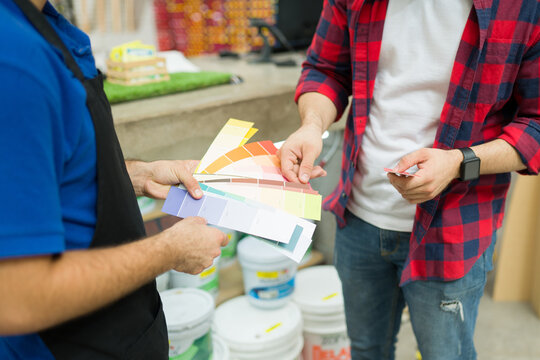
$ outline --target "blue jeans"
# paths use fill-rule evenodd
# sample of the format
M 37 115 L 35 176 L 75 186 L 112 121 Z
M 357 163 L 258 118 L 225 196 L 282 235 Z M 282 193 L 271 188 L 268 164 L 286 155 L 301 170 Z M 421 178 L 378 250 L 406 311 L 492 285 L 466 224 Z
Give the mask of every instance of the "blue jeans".
M 399 280 L 408 254 L 410 233 L 384 230 L 367 223 L 346 211 L 347 226 L 337 230 L 334 257 L 334 262 L 342 282 L 348 331 L 351 342 L 351 354 L 353 360 L 368 359 L 378 360 L 393 359 L 404 306 L 408 305 L 412 325 L 423 360 L 476 359 L 473 337 L 479 302 L 484 290 L 487 272 L 492 269 L 492 259 L 495 237 L 490 247 L 479 259 L 465 277 L 451 282 L 433 281 L 415 281 L 399 288 Z

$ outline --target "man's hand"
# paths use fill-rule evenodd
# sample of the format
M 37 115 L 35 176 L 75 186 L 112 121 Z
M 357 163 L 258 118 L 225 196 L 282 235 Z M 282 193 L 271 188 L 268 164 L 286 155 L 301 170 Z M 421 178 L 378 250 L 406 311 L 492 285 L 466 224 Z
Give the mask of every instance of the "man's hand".
M 199 199 L 203 195 L 198 183 L 192 175 L 198 163 L 196 160 L 162 160 L 153 162 L 131 161 L 126 161 L 127 169 L 135 191 L 138 196 L 145 196 L 158 199 L 165 199 L 167 195 L 171 185 L 183 184 L 193 198 Z
M 405 171 L 416 164 L 419 169 L 416 173 L 417 177 L 407 177 L 389 173 L 387 175 L 391 183 L 406 200 L 412 204 L 418 204 L 433 199 L 443 191 L 453 179 L 459 177 L 459 169 L 463 156 L 459 150 L 445 150 L 429 148 L 423 148 L 407 155 L 402 158 L 394 169 L 400 172 Z
M 193 274 L 197 274 L 211 266 L 215 258 L 221 254 L 221 247 L 226 246 L 229 240 L 225 234 L 216 228 L 206 226 L 206 219 L 199 217 L 188 217 L 169 228 L 160 234 L 167 243 L 171 252 L 174 256 L 175 262 L 172 267 L 178 271 Z
M 284 177 L 293 182 L 297 182 L 308 183 L 310 179 L 320 177 L 326 175 L 326 171 L 319 166 L 314 166 L 314 162 L 321 152 L 322 148 L 321 128 L 313 124 L 304 124 L 297 131 L 290 135 L 277 154 L 281 161 L 281 170 Z

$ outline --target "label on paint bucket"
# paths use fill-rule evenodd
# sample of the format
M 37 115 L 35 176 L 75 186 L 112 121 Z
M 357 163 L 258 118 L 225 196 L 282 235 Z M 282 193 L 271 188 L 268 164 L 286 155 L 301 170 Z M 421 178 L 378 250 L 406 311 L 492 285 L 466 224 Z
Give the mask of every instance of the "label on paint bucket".
M 215 273 L 216 269 L 216 267 L 217 266 L 213 265 L 211 267 L 207 269 L 202 272 L 201 272 L 199 276 L 203 279 Z
M 191 346 L 186 350 L 180 354 L 177 354 L 175 350 L 175 346 L 171 343 L 169 347 L 169 360 L 207 360 L 212 359 L 213 355 L 213 344 L 212 339 L 211 332 L 208 332 L 207 334 L 195 340 Z
M 328 334 L 323 335 L 304 332 L 304 341 L 305 341 L 303 353 L 303 358 L 307 360 L 351 360 L 350 349 L 350 342 L 346 333 Z
M 293 293 L 294 289 L 294 284 L 295 278 L 291 278 L 290 280 L 285 283 L 281 284 L 274 285 L 262 287 L 256 287 L 249 290 L 249 294 L 252 298 L 266 300 L 269 299 L 280 299 L 289 296 Z

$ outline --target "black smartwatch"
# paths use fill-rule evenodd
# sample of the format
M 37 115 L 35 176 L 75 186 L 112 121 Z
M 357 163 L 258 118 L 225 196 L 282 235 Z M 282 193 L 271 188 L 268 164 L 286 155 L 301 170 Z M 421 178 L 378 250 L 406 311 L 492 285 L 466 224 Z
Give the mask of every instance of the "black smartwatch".
M 460 181 L 466 181 L 473 180 L 478 178 L 480 174 L 480 162 L 481 164 L 480 158 L 477 157 L 474 152 L 471 148 L 461 148 L 459 149 L 462 153 L 464 158 L 460 166 Z

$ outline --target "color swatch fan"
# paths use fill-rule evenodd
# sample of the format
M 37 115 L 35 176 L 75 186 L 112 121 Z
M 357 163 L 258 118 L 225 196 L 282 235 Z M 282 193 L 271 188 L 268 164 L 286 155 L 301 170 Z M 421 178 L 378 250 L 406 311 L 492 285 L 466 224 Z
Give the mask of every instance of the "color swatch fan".
M 300 261 L 311 243 L 311 239 L 316 225 L 305 219 L 320 220 L 322 197 L 308 184 L 290 183 L 282 176 L 279 159 L 276 155 L 277 149 L 271 141 L 246 143 L 257 131 L 251 122 L 230 119 L 216 137 L 198 166 L 195 175 L 204 193 L 203 199 L 194 200 L 183 187 L 171 188 L 163 208 L 164 212 L 183 218 L 189 216 L 201 216 L 207 219 L 208 223 L 239 231 L 253 235 L 273 244 L 277 250 L 296 261 Z

